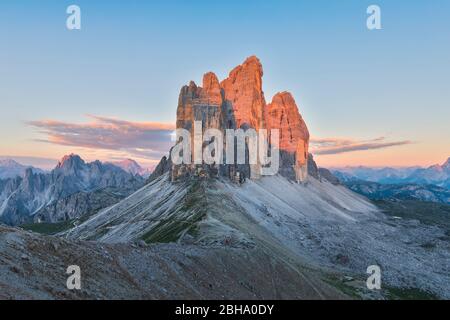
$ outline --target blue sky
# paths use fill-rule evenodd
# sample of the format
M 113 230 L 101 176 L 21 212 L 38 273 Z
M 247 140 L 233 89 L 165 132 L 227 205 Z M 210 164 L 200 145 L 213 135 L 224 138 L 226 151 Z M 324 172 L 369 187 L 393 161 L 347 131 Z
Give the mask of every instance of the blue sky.
M 73 150 L 88 158 L 134 156 L 147 163 L 156 161 L 124 150 L 120 152 L 102 151 L 85 145 L 71 146 L 45 142 L 48 132 L 28 122 L 50 120 L 77 124 L 95 121 L 89 115 L 120 119 L 125 121 L 169 123 L 174 122 L 179 89 L 191 79 L 199 83 L 203 73 L 213 71 L 222 79 L 249 55 L 258 55 L 264 67 L 264 88 L 268 102 L 276 92 L 287 90 L 293 93 L 313 137 L 350 139 L 358 143 L 384 137 L 385 142 L 409 141 L 410 143 L 393 147 L 317 156 L 319 163 L 325 165 L 427 165 L 444 161 L 450 154 L 450 132 L 448 124 L 450 117 L 450 1 L 373 1 L 355 0 L 283 1 L 255 0 L 233 1 L 45 1 L 3 0 L 0 4 L 0 109 L 0 156 L 26 156 L 56 159 Z M 366 27 L 366 9 L 372 3 L 381 7 L 383 30 L 369 31 Z M 82 14 L 82 31 L 66 30 L 66 7 L 72 4 L 80 6 Z

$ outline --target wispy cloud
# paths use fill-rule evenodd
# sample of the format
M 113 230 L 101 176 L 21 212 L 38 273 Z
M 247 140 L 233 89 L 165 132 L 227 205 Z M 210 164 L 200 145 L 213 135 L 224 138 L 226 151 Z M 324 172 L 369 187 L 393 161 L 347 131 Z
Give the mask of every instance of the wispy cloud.
M 119 155 L 143 158 L 150 160 L 158 160 L 168 152 L 173 143 L 171 136 L 175 128 L 173 124 L 154 122 L 135 122 L 94 115 L 88 115 L 90 121 L 85 123 L 73 123 L 54 120 L 46 120 L 32 121 L 27 123 L 37 129 L 46 136 L 38 141 L 60 145 L 78 147 L 87 149 L 112 151 Z M 368 140 L 360 140 L 349 138 L 312 138 L 310 142 L 312 152 L 316 155 L 329 155 L 367 150 L 380 149 L 411 144 L 414 142 L 408 140 L 396 141 L 391 141 L 384 137 L 379 137 Z
M 412 144 L 413 142 L 409 140 L 395 141 L 389 141 L 384 137 L 378 137 L 378 138 L 367 140 L 358 140 L 346 138 L 312 138 L 310 142 L 311 142 L 311 148 L 313 153 L 317 155 L 328 155 L 344 153 L 358 151 L 380 149 L 397 146 Z
M 133 156 L 152 159 L 159 158 L 163 155 L 168 153 L 171 143 L 171 134 L 175 128 L 172 124 L 153 122 L 133 122 L 107 117 L 88 115 L 91 121 L 86 123 L 74 123 L 52 120 L 41 120 L 28 122 L 28 124 L 36 128 L 47 137 L 37 140 L 58 145 L 79 147 L 98 150 L 98 149 L 119 151 L 127 153 Z

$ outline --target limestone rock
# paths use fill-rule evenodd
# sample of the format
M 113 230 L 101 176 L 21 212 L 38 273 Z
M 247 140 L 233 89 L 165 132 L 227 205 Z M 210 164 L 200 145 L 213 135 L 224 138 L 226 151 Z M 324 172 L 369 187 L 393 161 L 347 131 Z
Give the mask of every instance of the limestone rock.
M 291 94 L 287 92 L 278 93 L 267 106 L 262 87 L 263 68 L 257 57 L 251 56 L 230 72 L 228 78 L 220 82 L 215 74 L 211 72 L 204 74 L 202 87 L 198 86 L 192 81 L 181 89 L 177 111 L 177 128 L 181 128 L 191 131 L 191 141 L 195 141 L 194 132 L 194 121 L 202 121 L 202 131 L 212 128 L 218 129 L 224 133 L 226 129 L 269 129 L 280 129 L 280 145 L 281 163 L 280 174 L 298 181 L 305 181 L 307 177 L 309 133 L 306 125 Z M 239 180 L 249 178 L 255 179 L 259 178 L 261 164 L 255 164 L 206 166 L 200 163 L 194 164 L 194 142 L 191 146 L 192 161 L 190 165 L 173 165 L 172 170 L 172 177 L 176 179 L 181 176 L 198 172 L 209 172 L 209 174 L 217 172 L 222 175 L 227 175 L 233 179 L 239 174 Z
M 217 77 L 214 73 L 210 72 L 204 75 L 203 80 L 203 89 L 201 93 L 201 98 L 207 100 L 208 104 L 217 105 L 222 105 L 223 100 L 222 97 L 222 89 L 221 89 L 219 81 Z
M 273 98 L 272 101 L 267 107 L 266 112 L 266 124 L 268 130 L 275 129 L 279 129 L 279 135 L 280 139 L 279 143 L 280 151 L 295 155 L 294 169 L 297 181 L 305 181 L 307 174 L 308 146 L 309 146 L 309 132 L 305 123 L 299 112 L 299 111 L 294 99 L 290 93 L 286 92 L 276 94 Z
M 200 92 L 201 88 L 198 88 L 195 82 L 191 81 L 187 86 L 182 87 L 180 92 L 178 105 L 177 112 L 177 117 L 176 128 L 183 128 L 189 130 L 193 129 L 193 108 L 194 100 L 200 98 Z
M 319 173 L 319 169 L 313 158 L 313 156 L 312 154 L 308 154 L 308 163 L 307 167 L 308 171 L 308 175 L 314 177 L 314 178 L 319 179 L 320 177 Z
M 253 128 L 257 130 L 264 126 L 263 116 L 266 105 L 264 94 L 262 90 L 262 81 L 263 71 L 261 63 L 257 57 L 251 56 L 245 60 L 243 64 L 233 69 L 230 73 L 228 78 L 221 82 L 221 86 L 224 91 L 226 105 L 229 112 L 233 119 L 235 124 L 235 128 Z
M 150 176 L 147 181 L 147 183 L 149 183 L 154 180 L 165 174 L 165 173 L 170 171 L 172 166 L 172 162 L 171 159 L 164 156 L 154 170 Z

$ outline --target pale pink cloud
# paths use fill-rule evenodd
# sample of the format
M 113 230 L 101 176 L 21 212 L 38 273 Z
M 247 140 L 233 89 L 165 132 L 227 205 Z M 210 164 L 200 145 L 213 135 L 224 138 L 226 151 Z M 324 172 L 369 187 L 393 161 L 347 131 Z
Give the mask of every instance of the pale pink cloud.
M 91 121 L 84 123 L 74 123 L 52 120 L 32 121 L 28 123 L 47 136 L 39 141 L 57 145 L 78 147 L 95 150 L 112 150 L 121 154 L 156 161 L 168 153 L 173 143 L 171 136 L 175 128 L 174 124 L 155 122 L 134 122 L 108 117 L 93 115 L 88 115 Z M 390 141 L 385 137 L 379 137 L 368 140 L 359 140 L 351 138 L 341 138 L 337 137 L 325 138 L 312 137 L 310 142 L 312 154 L 321 155 L 331 155 L 366 150 L 380 149 L 411 144 L 414 142 L 408 140 L 396 141 Z
M 86 123 L 73 123 L 54 120 L 47 120 L 31 121 L 28 124 L 36 128 L 47 137 L 38 141 L 59 145 L 85 148 L 99 150 L 97 149 L 119 151 L 142 158 L 157 159 L 168 153 L 172 144 L 171 135 L 175 128 L 173 124 L 154 122 L 135 122 L 100 116 L 89 115 L 90 121 Z

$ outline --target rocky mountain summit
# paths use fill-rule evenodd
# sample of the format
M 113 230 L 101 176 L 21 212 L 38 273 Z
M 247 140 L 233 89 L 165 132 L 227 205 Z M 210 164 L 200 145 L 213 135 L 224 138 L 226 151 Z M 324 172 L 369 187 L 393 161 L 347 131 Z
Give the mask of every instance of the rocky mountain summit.
M 61 210 L 56 214 L 35 215 L 40 211 L 48 212 L 47 206 L 53 205 L 57 202 L 80 192 L 90 192 L 108 188 L 123 197 L 133 192 L 143 185 L 143 179 L 133 175 L 116 166 L 95 161 L 88 164 L 77 155 L 72 154 L 64 157 L 50 173 L 36 173 L 31 169 L 27 169 L 24 176 L 0 181 L 0 221 L 8 224 L 15 225 L 34 220 L 34 218 L 39 217 L 38 221 L 55 222 L 73 218 L 83 214 L 77 201 L 66 201 L 70 206 L 57 205 Z M 105 205 L 112 204 L 106 201 Z M 87 197 L 82 197 L 85 201 Z
M 287 92 L 278 93 L 268 105 L 265 98 L 262 86 L 263 68 L 258 58 L 253 56 L 246 59 L 243 63 L 232 70 L 227 78 L 220 83 L 215 73 L 209 72 L 204 75 L 202 87 L 198 86 L 192 81 L 181 89 L 177 111 L 177 120 L 176 127 L 188 130 L 191 134 L 191 140 L 194 141 L 194 121 L 201 121 L 203 125 L 202 131 L 209 129 L 216 129 L 221 131 L 224 137 L 226 129 L 258 129 L 279 129 L 280 139 L 279 147 L 281 155 L 280 165 L 282 169 L 280 173 L 298 182 L 304 182 L 307 178 L 307 172 L 309 137 L 309 133 L 306 125 L 291 94 Z M 234 179 L 235 177 L 256 179 L 260 177 L 261 164 L 237 164 L 216 164 L 209 166 L 209 173 L 213 172 Z M 205 165 L 199 164 L 190 165 L 173 165 L 172 170 L 172 179 L 176 179 L 186 174 L 194 174 Z M 192 158 L 195 151 L 192 145 Z M 267 141 L 270 142 L 270 134 Z

